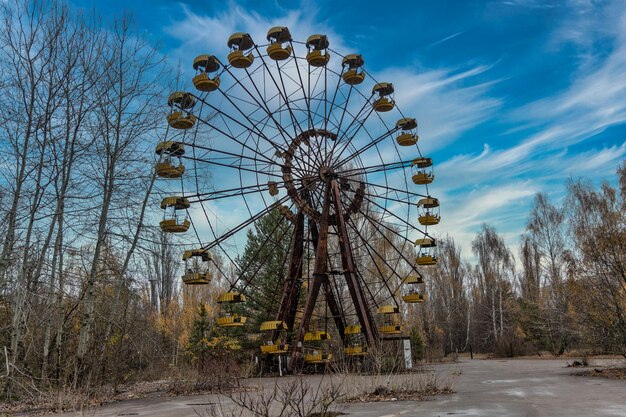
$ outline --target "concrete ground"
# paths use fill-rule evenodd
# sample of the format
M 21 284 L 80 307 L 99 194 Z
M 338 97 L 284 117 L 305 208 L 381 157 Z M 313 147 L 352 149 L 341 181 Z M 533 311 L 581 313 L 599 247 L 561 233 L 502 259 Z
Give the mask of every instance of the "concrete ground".
M 521 359 L 517 360 L 462 360 L 457 364 L 428 366 L 440 378 L 457 378 L 453 387 L 455 394 L 437 396 L 427 401 L 404 401 L 342 404 L 336 408 L 348 416 L 373 417 L 412 416 L 479 416 L 484 417 L 499 416 L 549 416 L 588 417 L 603 416 L 626 417 L 626 381 L 584 376 L 572 376 L 581 369 L 566 368 L 567 360 L 538 360 Z M 227 407 L 231 404 L 228 399 L 214 395 L 155 398 L 126 401 L 79 413 L 65 413 L 65 417 L 82 416 L 105 417 L 132 416 L 171 417 L 185 417 L 210 416 L 206 411 L 210 403 L 219 402 Z M 318 384 L 320 376 L 306 377 L 312 386 Z M 260 382 L 265 386 L 273 386 L 274 379 L 264 379 Z M 608 361 L 595 360 L 591 366 L 603 366 Z M 282 378 L 280 383 L 288 383 L 289 378 Z

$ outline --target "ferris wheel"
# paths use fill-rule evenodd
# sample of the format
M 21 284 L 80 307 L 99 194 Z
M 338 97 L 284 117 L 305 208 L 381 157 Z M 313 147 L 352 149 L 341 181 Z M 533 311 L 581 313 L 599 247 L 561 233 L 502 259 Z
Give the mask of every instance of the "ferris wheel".
M 248 33 L 235 33 L 226 40 L 231 52 L 224 58 L 202 54 L 193 60 L 193 91 L 181 91 L 170 94 L 167 139 L 155 148 L 160 158 L 155 170 L 168 194 L 161 201 L 164 216 L 160 224 L 162 231 L 174 233 L 194 232 L 198 241 L 181 255 L 185 263 L 184 283 L 188 285 L 208 284 L 213 279 L 209 270 L 217 268 L 228 283 L 228 290 L 219 296 L 220 313 L 216 323 L 223 327 L 240 327 L 252 325 L 239 306 L 254 299 L 255 277 L 279 244 L 289 247 L 282 271 L 276 275 L 276 283 L 281 285 L 273 307 L 274 320 L 266 321 L 249 332 L 267 332 L 260 350 L 267 355 L 291 354 L 292 363 L 327 363 L 335 355 L 364 356 L 383 340 L 402 333 L 402 303 L 422 303 L 425 297 L 421 268 L 436 264 L 436 243 L 428 229 L 440 222 L 439 201 L 428 192 L 434 177 L 432 160 L 419 152 L 416 119 L 402 113 L 394 99 L 394 85 L 389 82 L 378 82 L 365 69 L 365 59 L 359 54 L 343 55 L 331 49 L 328 37 L 315 33 L 304 42 L 294 41 L 287 27 L 272 27 L 260 45 Z M 263 216 L 275 215 L 278 234 L 259 243 L 256 253 L 248 254 L 248 263 L 237 263 L 236 273 L 230 274 L 214 259 L 218 257 L 235 263 L 248 229 Z M 213 215 L 220 208 L 238 220 L 226 225 Z M 331 349 L 329 341 L 337 336 L 341 349 Z M 210 172 L 212 187 L 202 184 Z

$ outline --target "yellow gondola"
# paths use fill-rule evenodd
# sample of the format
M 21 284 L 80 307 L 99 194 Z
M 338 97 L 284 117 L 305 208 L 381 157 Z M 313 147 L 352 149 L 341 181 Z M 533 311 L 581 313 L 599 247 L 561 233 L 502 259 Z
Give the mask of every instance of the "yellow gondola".
M 195 125 L 196 119 L 194 115 L 176 111 L 171 113 L 167 117 L 168 124 L 173 128 L 184 130 L 189 129 Z
M 218 304 L 225 303 L 241 303 L 246 301 L 246 299 L 245 295 L 237 292 L 229 292 L 221 294 L 218 298 L 217 301 Z
M 190 226 L 190 221 L 185 217 L 181 223 L 177 211 L 189 209 L 190 205 L 189 201 L 183 197 L 172 196 L 164 198 L 159 206 L 164 210 L 164 218 L 160 223 L 160 227 L 163 231 L 173 233 L 182 233 L 187 231 Z
M 428 197 L 419 200 L 417 204 L 418 210 L 418 220 L 420 224 L 425 226 L 436 225 L 440 222 L 441 218 L 439 211 L 439 204 L 438 199 L 434 198 Z
M 227 44 L 231 51 L 228 55 L 228 60 L 231 65 L 236 68 L 247 68 L 251 66 L 254 60 L 254 56 L 251 52 L 246 55 L 244 52 L 254 47 L 254 43 L 250 35 L 246 33 L 235 33 L 229 37 Z
M 415 274 L 417 275 L 410 275 L 403 279 L 402 283 L 407 285 L 418 284 L 423 284 L 424 282 L 423 278 L 419 275 Z
M 398 306 L 392 305 L 383 305 L 378 307 L 378 312 L 382 317 L 383 322 L 378 331 L 382 334 L 397 334 L 401 333 L 400 318 L 400 311 Z
M 437 259 L 435 255 L 436 243 L 433 238 L 428 237 L 420 239 L 415 240 L 415 246 L 419 246 L 418 256 L 417 254 L 416 261 L 417 265 L 424 266 L 434 265 L 437 263 Z
M 402 282 L 403 287 L 403 291 L 402 298 L 404 302 L 409 303 L 420 303 L 424 301 L 424 295 L 419 293 L 419 286 L 425 284 L 422 276 L 417 273 L 416 274 L 412 274 L 404 278 Z
M 218 296 L 217 302 L 220 306 L 220 315 L 217 319 L 217 325 L 221 327 L 242 327 L 246 322 L 248 317 L 232 312 L 232 307 L 226 307 L 235 304 L 245 302 L 246 299 L 244 295 L 240 293 L 231 291 L 231 292 L 224 293 Z
M 208 265 L 211 259 L 207 250 L 203 249 L 194 249 L 185 251 L 182 258 L 185 263 L 185 272 L 182 277 L 183 283 L 187 285 L 200 285 L 209 284 L 211 279 L 211 274 L 208 269 Z
M 267 40 L 271 43 L 267 48 L 267 53 L 270 58 L 278 61 L 287 59 L 292 54 L 292 49 L 290 45 L 285 46 L 284 44 L 289 43 L 292 39 L 291 35 L 287 27 L 276 26 L 270 29 L 267 34 Z
M 163 160 L 156 164 L 155 169 L 157 176 L 168 179 L 179 178 L 184 174 L 185 170 L 180 158 L 185 152 L 183 143 L 171 141 L 160 142 L 155 149 L 156 154 L 161 156 Z M 178 156 L 178 165 L 175 165 L 172 159 Z
M 247 320 L 247 317 L 236 314 L 228 315 L 218 317 L 216 322 L 219 327 L 239 327 L 244 326 Z
M 304 359 L 305 363 L 316 364 L 327 363 L 331 361 L 332 359 L 332 354 L 330 353 L 313 351 L 313 353 L 304 355 Z
M 273 320 L 271 321 L 265 321 L 261 323 L 259 330 L 265 332 L 271 332 L 273 338 L 265 342 L 265 344 L 260 346 L 261 352 L 269 354 L 279 354 L 287 352 L 289 346 L 281 342 L 280 336 L 284 337 L 288 328 L 286 323 L 281 320 Z M 277 338 L 276 340 L 272 339 Z
M 344 334 L 346 338 L 345 342 L 344 353 L 347 356 L 358 356 L 367 354 L 366 350 L 362 348 L 364 338 L 363 340 L 362 327 L 357 324 L 353 325 L 346 326 L 344 330 Z
M 168 219 L 160 221 L 159 225 L 163 231 L 171 233 L 182 233 L 187 232 L 191 224 L 189 220 L 185 219 L 182 223 L 174 219 Z
M 425 301 L 425 297 L 424 294 L 421 294 L 417 292 L 411 292 L 402 296 L 403 301 L 407 303 L 421 303 Z
M 308 37 L 306 44 L 309 51 L 306 57 L 307 61 L 311 66 L 318 67 L 323 67 L 329 62 L 330 58 L 330 53 L 326 50 L 329 46 L 329 42 L 326 35 L 316 34 Z
M 323 331 L 316 331 L 314 332 L 306 332 L 304 336 L 304 341 L 319 341 L 330 340 L 330 336 L 327 332 Z
M 261 352 L 265 354 L 280 354 L 287 353 L 289 348 L 288 344 L 284 343 L 279 339 L 274 342 L 270 344 L 261 345 L 260 348 Z
M 399 325 L 393 324 L 391 325 L 384 325 L 380 326 L 379 330 L 381 334 L 400 334 L 402 331 L 402 327 Z
M 387 112 L 393 109 L 395 105 L 395 102 L 393 98 L 394 89 L 392 84 L 385 82 L 375 84 L 372 90 L 372 94 L 377 96 L 372 104 L 375 111 L 380 112 Z
M 177 91 L 171 94 L 170 95 L 167 102 L 171 108 L 171 112 L 167 117 L 168 124 L 173 128 L 178 129 L 188 129 L 194 126 L 196 119 L 194 115 L 189 112 L 191 108 L 195 105 L 196 101 L 194 97 L 190 93 Z
M 213 78 L 208 74 L 219 71 L 220 63 L 216 57 L 212 55 L 199 55 L 194 60 L 193 67 L 196 73 L 192 80 L 194 85 L 199 91 L 208 92 L 214 91 L 218 89 L 220 85 L 220 77 L 216 74 Z
M 155 169 L 157 176 L 168 179 L 180 178 L 184 174 L 185 170 L 184 166 L 182 164 L 174 165 L 171 161 L 167 160 L 166 161 L 160 162 L 156 164 Z
M 349 335 L 354 335 L 361 334 L 362 330 L 360 325 L 349 325 L 351 326 L 346 326 L 344 333 L 344 334 Z
M 413 118 L 402 118 L 396 122 L 396 127 L 402 131 L 397 135 L 396 139 L 397 143 L 401 146 L 411 146 L 416 144 L 419 138 L 416 131 L 417 127 L 417 121 Z
M 362 56 L 357 54 L 349 54 L 344 57 L 342 61 L 342 66 L 344 67 L 344 71 L 342 77 L 345 83 L 351 85 L 355 85 L 359 84 L 363 82 L 365 78 L 365 72 L 361 68 L 364 64 L 364 60 Z
M 433 182 L 435 176 L 434 175 L 432 167 L 433 165 L 431 158 L 424 157 L 420 157 L 413 160 L 412 165 L 413 170 L 412 181 L 416 184 L 420 185 L 429 184 Z M 427 168 L 432 168 L 428 171 Z
M 362 345 L 358 344 L 357 345 L 353 345 L 345 347 L 344 350 L 344 354 L 347 356 L 358 356 L 367 355 L 367 351 L 364 349 Z
M 268 189 L 269 193 L 271 196 L 275 196 L 279 194 L 279 190 L 278 185 L 276 182 L 270 181 L 268 183 Z
M 283 321 L 279 321 L 275 320 L 273 321 L 268 321 L 262 322 L 260 327 L 260 331 L 268 331 L 283 330 L 287 330 L 287 324 Z
M 381 314 L 400 314 L 399 307 L 392 305 L 383 305 L 378 308 L 378 313 Z

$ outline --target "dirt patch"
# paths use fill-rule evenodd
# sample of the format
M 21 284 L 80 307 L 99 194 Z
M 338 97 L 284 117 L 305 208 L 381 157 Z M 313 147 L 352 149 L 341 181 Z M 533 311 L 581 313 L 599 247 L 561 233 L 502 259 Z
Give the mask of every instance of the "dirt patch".
M 568 369 L 569 368 L 572 367 L 577 368 L 581 367 L 585 367 L 589 366 L 588 361 L 582 360 L 576 360 L 572 362 L 567 364 Z
M 587 371 L 574 374 L 574 375 L 579 376 L 586 376 L 601 377 L 611 379 L 622 380 L 626 380 L 626 367 L 619 367 L 615 368 L 596 368 Z
M 440 388 L 433 387 L 420 390 L 390 390 L 384 387 L 377 387 L 374 391 L 344 400 L 345 403 L 366 402 L 376 402 L 399 401 L 422 401 L 427 400 L 434 396 L 453 393 L 452 389 L 448 387 Z

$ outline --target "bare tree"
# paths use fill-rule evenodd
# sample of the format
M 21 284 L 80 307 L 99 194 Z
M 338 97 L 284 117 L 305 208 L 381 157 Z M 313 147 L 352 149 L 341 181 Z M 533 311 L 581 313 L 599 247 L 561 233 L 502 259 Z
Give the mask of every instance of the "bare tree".
M 531 211 L 527 227 L 528 234 L 525 240 L 527 254 L 522 258 L 529 269 L 524 271 L 526 275 L 539 281 L 542 291 L 540 299 L 534 298 L 539 303 L 538 310 L 541 322 L 541 336 L 548 340 L 549 348 L 553 354 L 562 354 L 567 347 L 572 337 L 570 310 L 565 274 L 569 252 L 565 243 L 565 218 L 562 210 L 551 204 L 546 194 L 538 193 L 535 198 L 534 205 Z M 533 291 L 536 287 L 531 279 L 527 286 L 532 285 Z
M 428 274 L 429 281 L 429 290 L 428 307 L 433 309 L 434 320 L 441 326 L 445 334 L 443 350 L 445 354 L 466 350 L 468 343 L 469 319 L 470 315 L 469 306 L 469 300 L 467 292 L 467 279 L 471 268 L 462 261 L 460 248 L 451 237 L 447 236 L 438 241 L 438 264 L 432 273 Z
M 608 352 L 617 351 L 626 357 L 626 186 L 626 163 L 618 169 L 620 192 L 607 183 L 603 184 L 600 190 L 596 190 L 588 183 L 581 181 L 572 181 L 568 186 L 567 208 L 569 217 L 569 230 L 576 245 L 572 258 L 572 274 L 575 279 L 574 294 L 576 301 L 576 311 L 581 317 L 589 339 L 595 345 L 599 344 Z
M 66 24 L 67 11 L 54 3 L 34 2 L 23 3 L 17 2 L 1 6 L 5 28 L 0 34 L 0 42 L 8 87 L 3 97 L 8 101 L 4 103 L 12 114 L 3 132 L 11 145 L 14 159 L 17 163 L 15 173 L 4 172 L 15 185 L 7 215 L 7 228 L 0 257 L 0 289 L 7 283 L 7 273 L 11 266 L 13 274 L 8 289 L 13 297 L 13 311 L 10 348 L 11 355 L 9 377 L 22 359 L 21 351 L 24 326 L 28 316 L 31 295 L 39 283 L 45 257 L 35 250 L 43 245 L 44 250 L 49 247 L 53 232 L 53 222 L 48 221 L 48 233 L 42 236 L 46 223 L 40 220 L 52 199 L 49 192 L 53 172 L 49 170 L 50 149 L 56 138 L 52 129 L 55 114 L 59 106 L 58 94 L 63 83 L 67 81 L 65 68 L 60 65 L 61 28 Z M 19 255 L 15 238 L 20 232 Z
M 483 343 L 490 340 L 496 344 L 500 342 L 506 331 L 510 331 L 512 327 L 507 309 L 511 295 L 511 284 L 514 273 L 514 265 L 513 256 L 502 239 L 491 226 L 484 225 L 472 244 L 472 250 L 478 259 L 475 269 L 477 295 L 474 306 L 478 309 L 476 317 L 481 317 L 484 332 L 478 332 L 484 335 Z
M 85 360 L 89 345 L 91 328 L 94 318 L 96 280 L 101 266 L 101 252 L 106 238 L 114 232 L 115 226 L 111 224 L 111 214 L 134 208 L 134 182 L 141 179 L 145 165 L 137 166 L 136 151 L 145 135 L 155 129 L 158 115 L 157 108 L 158 98 L 162 98 L 160 89 L 153 81 L 163 70 L 162 59 L 146 40 L 132 32 L 129 17 L 125 16 L 116 22 L 110 36 L 105 54 L 101 59 L 108 64 L 109 69 L 101 81 L 103 105 L 98 108 L 93 128 L 95 157 L 90 168 L 91 178 L 100 188 L 102 198 L 99 212 L 97 216 L 97 230 L 92 262 L 85 285 L 85 290 L 82 321 L 76 357 L 74 384 L 76 386 L 85 370 Z M 143 217 L 146 199 L 140 209 Z M 117 235 L 125 235 L 126 229 Z

